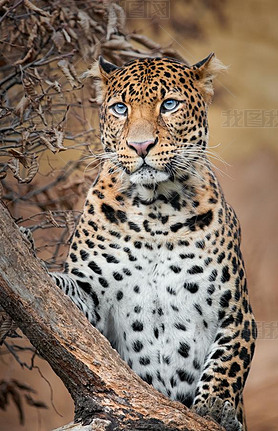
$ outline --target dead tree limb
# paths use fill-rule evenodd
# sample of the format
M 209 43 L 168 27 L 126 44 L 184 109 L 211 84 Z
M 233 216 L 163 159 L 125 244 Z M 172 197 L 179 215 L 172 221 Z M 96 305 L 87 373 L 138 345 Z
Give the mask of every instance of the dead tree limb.
M 0 204 L 0 304 L 18 325 L 34 346 L 62 380 L 73 398 L 75 405 L 75 422 L 92 423 L 91 430 L 144 430 L 169 431 L 174 430 L 193 431 L 221 431 L 221 427 L 211 420 L 204 419 L 196 415 L 178 402 L 172 402 L 142 380 L 126 365 L 104 337 L 92 326 L 67 296 L 56 287 L 40 263 L 33 255 L 26 240 L 24 240 L 6 208 Z

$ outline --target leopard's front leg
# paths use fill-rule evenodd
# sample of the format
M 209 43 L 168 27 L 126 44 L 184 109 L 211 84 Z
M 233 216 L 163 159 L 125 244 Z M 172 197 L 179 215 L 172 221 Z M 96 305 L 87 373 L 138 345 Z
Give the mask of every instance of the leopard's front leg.
M 198 384 L 193 405 L 193 409 L 202 416 L 210 416 L 223 426 L 228 431 L 246 431 L 245 419 L 243 410 L 242 393 L 249 370 L 254 351 L 256 335 L 256 325 L 245 292 L 244 287 L 242 290 L 243 296 L 236 307 L 234 301 L 226 311 L 225 317 L 220 320 L 218 329 L 212 346 L 207 355 L 200 380 Z
M 97 300 L 91 285 L 88 281 L 82 281 L 76 277 L 72 273 L 71 275 L 66 273 L 58 272 L 52 272 L 48 271 L 47 267 L 43 260 L 39 259 L 40 263 L 45 269 L 58 287 L 68 296 L 70 297 L 75 304 L 85 315 L 92 325 L 96 326 L 96 325 L 100 318 L 98 313 L 96 309 L 98 305 L 98 300 Z M 36 253 L 34 240 L 31 229 L 22 226 L 19 229 L 23 237 L 28 243 L 31 251 L 38 260 Z
M 99 318 L 96 308 L 97 304 L 93 293 L 91 285 L 87 282 L 83 282 L 83 288 L 81 288 L 75 277 L 65 273 L 49 272 L 49 274 L 56 284 L 66 295 L 70 297 L 75 304 L 85 315 L 91 324 L 95 326 Z M 85 288 L 85 284 L 87 285 L 87 289 Z

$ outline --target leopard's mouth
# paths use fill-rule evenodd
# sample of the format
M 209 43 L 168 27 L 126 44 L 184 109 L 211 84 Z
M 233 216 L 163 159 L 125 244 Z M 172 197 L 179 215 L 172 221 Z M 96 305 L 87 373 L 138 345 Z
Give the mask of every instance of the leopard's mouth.
M 156 184 L 158 183 L 167 181 L 170 177 L 169 173 L 164 171 L 160 171 L 152 167 L 145 163 L 141 166 L 141 167 L 131 174 L 130 175 L 130 182 L 134 184 Z

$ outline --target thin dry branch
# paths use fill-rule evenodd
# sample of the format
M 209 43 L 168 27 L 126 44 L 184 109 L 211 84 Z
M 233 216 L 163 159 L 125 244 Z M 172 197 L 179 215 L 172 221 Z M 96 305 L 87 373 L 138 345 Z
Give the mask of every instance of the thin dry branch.
M 18 221 L 21 217 L 26 218 L 27 210 L 31 216 L 39 212 L 60 211 L 70 211 L 76 208 L 78 196 L 85 194 L 84 177 L 89 176 L 92 183 L 97 173 L 97 166 L 99 162 L 93 153 L 100 150 L 98 131 L 96 130 L 97 118 L 97 107 L 94 87 L 90 81 L 82 82 L 79 77 L 100 54 L 120 65 L 126 61 L 137 57 L 169 55 L 169 51 L 146 37 L 135 34 L 129 35 L 125 29 L 125 12 L 117 2 L 109 2 L 102 0 L 73 0 L 69 2 L 65 0 L 23 0 L 12 2 L 0 2 L 4 12 L 1 19 L 0 35 L 1 51 L 0 74 L 0 195 Z M 36 243 L 42 244 L 42 238 L 48 251 L 39 255 L 51 263 L 52 269 L 61 267 L 62 258 L 60 245 L 70 237 L 70 231 L 56 235 L 57 248 L 52 247 L 51 232 L 44 237 L 46 216 L 41 216 L 41 221 L 38 225 L 44 229 L 35 233 Z M 71 177 L 78 169 L 80 185 Z M 170 56 L 179 57 L 175 51 L 171 51 Z M 57 163 L 62 172 L 57 172 Z M 72 186 L 66 188 L 66 182 Z M 69 218 L 66 225 L 69 229 Z
M 85 93 L 79 75 L 101 54 L 120 65 L 125 61 L 140 56 L 161 56 L 169 51 L 145 37 L 133 34 L 129 36 L 125 31 L 125 12 L 117 2 L 108 2 L 103 0 L 81 1 L 71 0 L 70 5 L 67 0 L 40 0 L 35 3 L 28 0 L 21 0 L 11 5 L 7 2 L 1 2 L 4 13 L 1 20 L 0 40 L 2 44 L 0 68 L 0 115 L 2 126 L 0 130 L 0 156 L 8 157 L 0 163 L 1 179 L 10 171 L 19 182 L 30 183 L 39 171 L 40 160 L 37 156 L 48 149 L 54 153 L 68 149 L 65 136 L 70 129 L 66 117 L 73 118 L 75 131 L 81 132 L 81 141 L 86 151 L 86 140 L 90 138 L 93 149 L 97 147 L 99 141 L 92 132 L 87 136 L 90 125 L 82 113 L 89 99 L 94 99 L 94 88 L 87 84 Z M 29 159 L 32 161 L 26 174 L 23 168 Z M 171 56 L 180 57 L 173 50 Z M 136 49 L 132 41 L 137 43 Z M 16 148 L 17 153 L 11 150 Z

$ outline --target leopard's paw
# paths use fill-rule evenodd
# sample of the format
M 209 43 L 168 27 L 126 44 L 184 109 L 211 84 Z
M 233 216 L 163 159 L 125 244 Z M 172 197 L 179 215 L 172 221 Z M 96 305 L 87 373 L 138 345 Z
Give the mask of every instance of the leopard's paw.
M 195 412 L 201 416 L 209 416 L 211 417 L 222 426 L 224 427 L 226 431 L 242 431 L 243 428 L 241 423 L 237 420 L 236 411 L 230 402 L 226 400 L 223 400 L 218 397 L 211 397 L 204 401 L 199 401 L 193 408 Z
M 36 255 L 36 251 L 34 239 L 32 233 L 32 231 L 28 228 L 21 226 L 19 229 L 22 236 L 27 242 L 30 249 L 34 256 L 38 259 L 40 263 L 44 268 L 48 273 L 48 271 L 47 266 L 44 261 L 37 257 L 39 256 Z
M 23 226 L 22 226 L 20 227 L 19 228 L 20 232 L 24 239 L 27 240 L 29 246 L 32 252 L 35 254 L 35 245 L 33 237 L 32 232 L 30 229 Z

